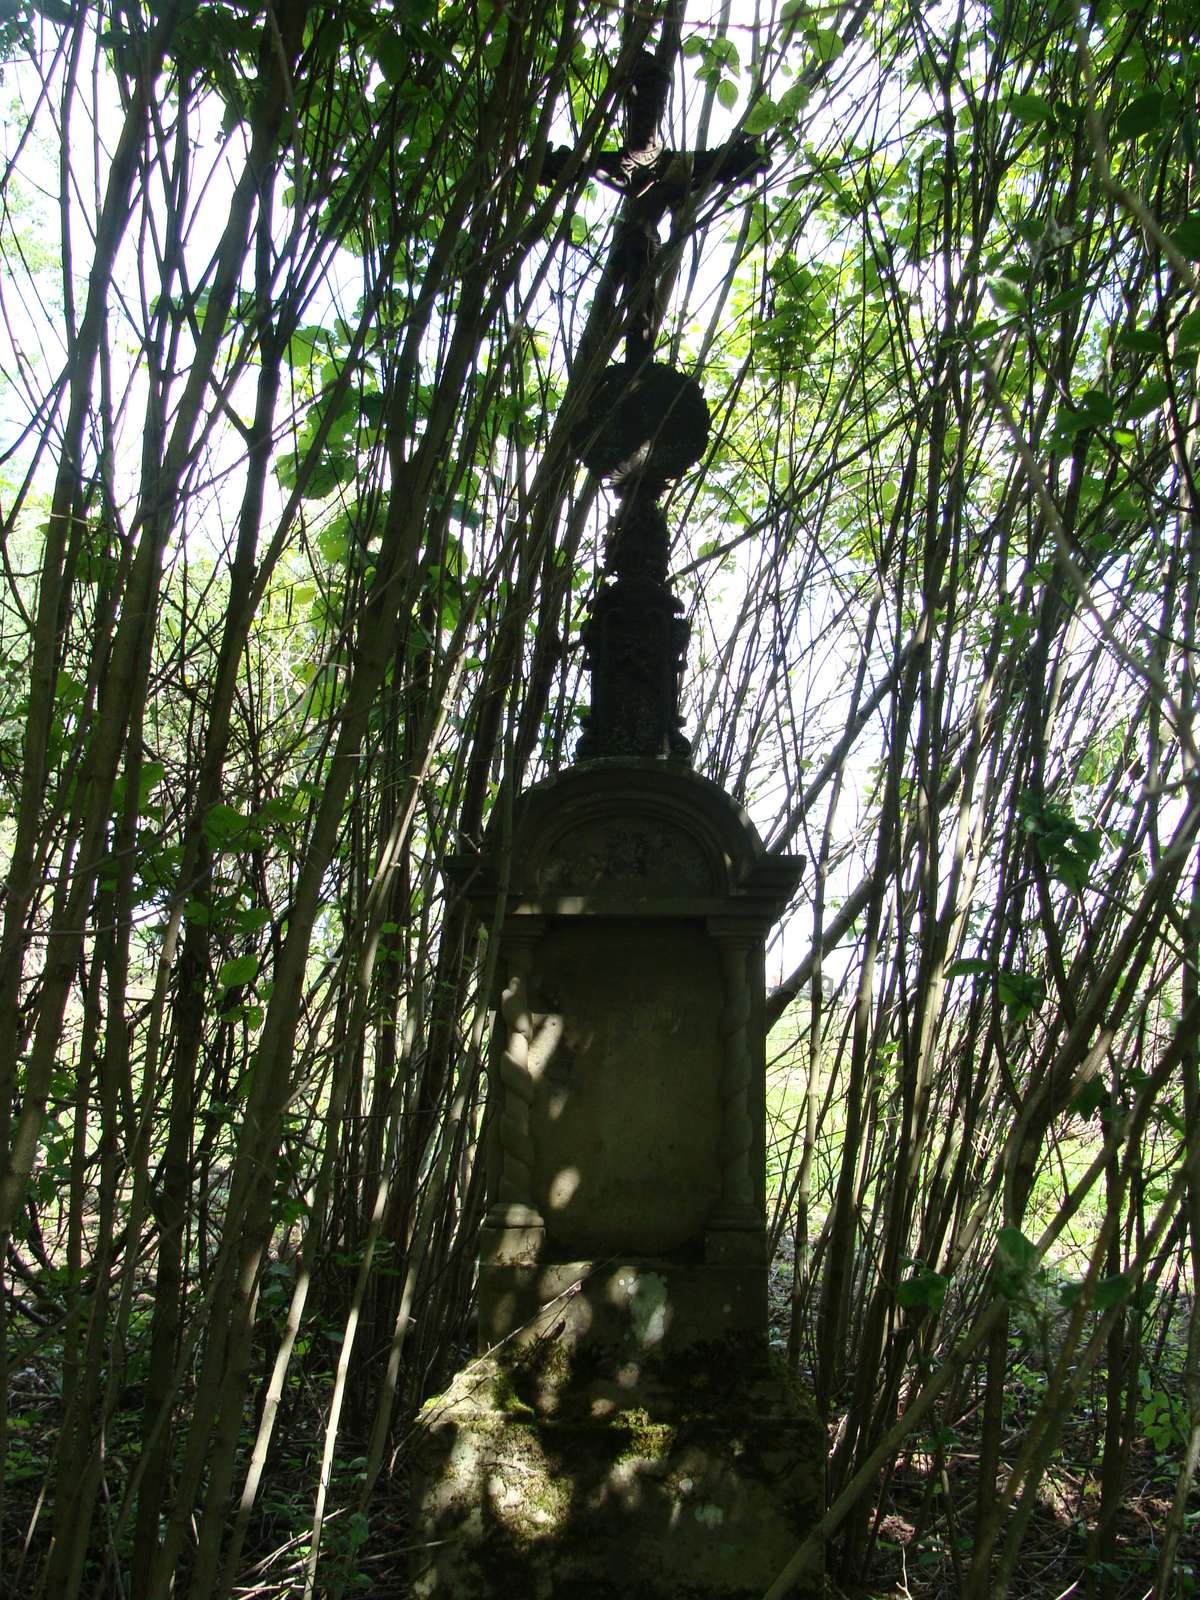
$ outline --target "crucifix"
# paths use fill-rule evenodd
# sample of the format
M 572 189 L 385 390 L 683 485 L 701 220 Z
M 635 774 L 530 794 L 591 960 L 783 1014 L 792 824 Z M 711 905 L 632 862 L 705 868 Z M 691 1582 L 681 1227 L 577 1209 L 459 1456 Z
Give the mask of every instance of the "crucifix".
M 601 152 L 589 171 L 624 197 L 601 290 L 621 314 L 624 359 L 601 374 L 572 437 L 578 459 L 612 486 L 618 503 L 606 550 L 605 576 L 583 636 L 592 683 L 591 705 L 576 753 L 577 760 L 632 757 L 688 762 L 691 747 L 681 731 L 678 698 L 688 634 L 680 603 L 668 586 L 669 534 L 660 501 L 668 486 L 701 460 L 709 433 L 709 410 L 697 382 L 672 366 L 653 361 L 653 346 L 664 310 L 659 227 L 667 216 L 677 221 L 707 190 L 746 182 L 768 166 L 755 140 L 743 137 L 711 150 L 677 152 L 664 145 L 660 132 L 679 43 L 679 10 L 671 7 L 656 51 L 638 53 L 624 98 L 625 140 L 622 150 Z M 573 153 L 555 148 L 544 159 L 540 181 L 553 184 L 561 176 Z

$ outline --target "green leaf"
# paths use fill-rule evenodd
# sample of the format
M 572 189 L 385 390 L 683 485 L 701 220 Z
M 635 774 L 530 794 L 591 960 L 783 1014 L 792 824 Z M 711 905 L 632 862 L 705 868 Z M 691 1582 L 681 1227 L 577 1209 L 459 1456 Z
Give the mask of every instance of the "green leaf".
M 263 819 L 276 825 L 288 825 L 294 823 L 305 816 L 306 808 L 304 800 L 294 789 L 282 794 L 274 796 L 264 805 L 259 815 Z
M 1176 330 L 1176 342 L 1179 349 L 1194 349 L 1200 347 L 1200 308 L 1189 313 L 1182 318 Z
M 725 109 L 732 109 L 736 104 L 738 97 L 736 85 L 730 79 L 724 78 L 717 83 L 716 94 L 717 100 Z
M 946 978 L 965 976 L 985 975 L 993 971 L 993 964 L 987 960 L 972 958 L 953 962 L 946 970 Z
M 797 115 L 807 105 L 811 92 L 807 82 L 799 81 L 791 86 L 779 99 L 777 121 L 783 125 Z
M 908 1308 L 923 1308 L 936 1313 L 944 1302 L 948 1279 L 933 1269 L 921 1265 L 914 1273 L 897 1285 L 896 1300 L 900 1306 Z
M 331 565 L 340 564 L 346 560 L 349 545 L 347 524 L 344 517 L 338 517 L 318 535 L 317 543 L 323 558 Z
M 1010 278 L 997 274 L 986 279 L 986 286 L 993 300 L 1000 309 L 1010 314 L 1018 314 L 1026 311 L 1027 305 L 1025 293 L 1021 286 Z
M 1096 1073 L 1085 1082 L 1076 1096 L 1070 1107 L 1072 1113 L 1086 1120 L 1092 1118 L 1108 1101 L 1108 1088 L 1100 1074 Z
M 310 473 L 304 489 L 304 499 L 322 499 L 330 495 L 337 487 L 350 481 L 354 473 L 354 463 L 349 451 L 331 449 L 323 454 Z
M 234 807 L 224 803 L 219 802 L 209 807 L 202 821 L 202 829 L 209 846 L 218 851 L 226 847 L 246 833 L 249 827 L 249 819 Z
M 470 507 L 464 500 L 459 499 L 451 502 L 447 509 L 448 516 L 460 525 L 473 530 L 481 526 L 483 519 L 481 515 Z
M 1101 1280 L 1094 1285 L 1092 1303 L 1095 1309 L 1102 1311 L 1107 1310 L 1121 1303 L 1129 1291 L 1129 1282 L 1125 1274 L 1119 1274 Z M 1063 1284 L 1059 1290 L 1059 1297 L 1063 1305 L 1069 1308 L 1077 1303 L 1083 1294 L 1086 1286 L 1083 1281 Z
M 1200 216 L 1194 216 L 1187 219 L 1170 233 L 1170 237 L 1181 253 L 1190 258 L 1200 260 Z
M 1095 1286 L 1094 1303 L 1097 1309 L 1106 1310 L 1118 1305 L 1126 1296 L 1129 1289 L 1128 1278 L 1123 1274 L 1118 1274 L 1099 1281 Z
M 1112 422 L 1115 412 L 1115 408 L 1112 399 L 1100 389 L 1090 388 L 1082 394 L 1077 404 L 1079 414 L 1084 417 L 1088 426 L 1102 426 Z
M 1051 121 L 1053 117 L 1053 108 L 1043 96 L 1024 94 L 1014 94 L 1008 103 L 1009 109 L 1019 121 L 1028 122 Z
M 1121 348 L 1141 353 L 1156 355 L 1161 351 L 1162 343 L 1160 335 L 1151 329 L 1129 329 L 1118 334 L 1115 342 Z
M 997 985 L 1000 1002 L 1013 1013 L 1014 1020 L 1019 1021 L 1030 1015 L 1042 1001 L 1044 991 L 1040 979 L 1028 973 L 1012 971 L 1001 971 L 998 975 Z
M 376 50 L 376 59 L 383 77 L 390 84 L 395 84 L 410 70 L 413 58 L 412 47 L 398 32 L 389 30 L 378 35 Z
M 1108 425 L 1112 421 L 1115 409 L 1112 400 L 1099 389 L 1090 389 L 1069 406 L 1063 407 L 1056 418 L 1056 430 L 1065 437 L 1072 438 L 1085 428 Z
M 148 760 L 142 763 L 139 775 L 139 795 L 140 803 L 144 807 L 150 795 L 163 780 L 165 773 L 165 767 L 163 762 L 159 760 Z
M 1145 1436 L 1159 1453 L 1184 1448 L 1187 1437 L 1187 1402 L 1180 1396 L 1169 1394 L 1163 1390 L 1152 1390 L 1147 1377 L 1143 1389 L 1147 1399 L 1137 1412 Z
M 1000 1229 L 997 1238 L 998 1255 L 1003 1265 L 1021 1274 L 1027 1273 L 1034 1264 L 1036 1257 L 1036 1247 L 1015 1227 L 1007 1225 Z
M 1164 95 L 1155 89 L 1137 96 L 1117 119 L 1114 131 L 1117 138 L 1133 138 L 1152 131 L 1157 128 L 1169 103 Z
M 1153 378 L 1122 407 L 1122 416 L 1129 420 L 1140 420 L 1159 408 L 1168 397 L 1169 391 L 1166 382 L 1160 378 Z
M 1084 300 L 1088 291 L 1086 285 L 1074 288 L 1068 289 L 1054 296 L 1043 304 L 1041 308 L 1042 312 L 1047 315 L 1053 315 L 1076 306 Z
M 812 40 L 817 57 L 824 64 L 829 64 L 838 59 L 846 48 L 841 37 L 835 28 L 817 26 L 813 31 Z
M 227 961 L 220 966 L 218 973 L 218 984 L 223 988 L 239 987 L 251 983 L 257 974 L 260 965 L 259 958 L 253 954 L 246 954 Z
M 238 930 L 249 933 L 258 931 L 269 924 L 272 920 L 270 910 L 265 907 L 256 907 L 252 908 L 240 908 L 234 912 L 231 918 L 232 926 Z
M 768 131 L 779 119 L 779 108 L 769 96 L 763 96 L 752 107 L 743 124 L 743 131 L 748 135 L 756 135 Z

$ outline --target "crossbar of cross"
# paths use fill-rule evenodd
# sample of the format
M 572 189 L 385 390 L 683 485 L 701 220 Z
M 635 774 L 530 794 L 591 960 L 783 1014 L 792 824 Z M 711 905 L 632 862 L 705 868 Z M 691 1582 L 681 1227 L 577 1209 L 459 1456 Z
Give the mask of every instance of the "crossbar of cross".
M 694 207 L 706 192 L 751 181 L 769 165 L 756 140 L 742 135 L 709 150 L 677 151 L 666 145 L 661 136 L 678 45 L 677 32 L 666 26 L 658 51 L 642 50 L 635 59 L 624 98 L 625 136 L 622 149 L 599 152 L 578 170 L 620 193 L 623 199 L 606 273 L 623 318 L 626 363 L 632 368 L 649 357 L 665 310 L 660 301 L 658 261 L 662 243 L 659 230 L 665 217 L 677 215 L 686 205 Z M 575 155 L 568 147 L 557 147 L 546 152 L 539 180 L 545 184 L 557 183 Z

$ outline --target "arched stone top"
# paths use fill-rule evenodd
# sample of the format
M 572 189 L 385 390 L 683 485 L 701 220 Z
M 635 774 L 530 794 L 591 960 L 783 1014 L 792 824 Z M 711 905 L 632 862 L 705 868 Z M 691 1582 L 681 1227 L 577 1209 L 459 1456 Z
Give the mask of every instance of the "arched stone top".
M 558 895 L 601 893 L 722 896 L 732 893 L 764 855 L 761 839 L 746 813 L 719 788 L 689 771 L 673 769 L 659 762 L 605 762 L 579 767 L 526 792 L 519 803 L 519 819 L 514 830 L 514 866 L 527 892 Z
M 759 915 L 777 916 L 795 888 L 802 862 L 768 855 L 746 811 L 716 785 L 688 769 L 653 760 L 598 760 L 577 766 L 525 791 L 514 803 L 508 877 L 508 909 L 565 914 L 612 914 L 625 907 L 664 914 L 711 913 L 739 902 Z M 468 880 L 466 860 L 457 863 L 457 876 L 482 911 L 494 901 L 501 875 L 502 829 L 499 817 L 489 827 L 482 857 Z

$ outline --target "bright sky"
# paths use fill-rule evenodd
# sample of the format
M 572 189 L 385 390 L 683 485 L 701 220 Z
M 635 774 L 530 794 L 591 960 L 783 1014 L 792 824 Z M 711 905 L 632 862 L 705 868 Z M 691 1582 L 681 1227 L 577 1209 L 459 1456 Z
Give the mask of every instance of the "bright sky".
M 0 493 L 28 466 L 29 446 L 19 443 L 31 411 L 66 361 L 59 276 L 57 89 L 39 106 L 33 134 L 19 150 L 18 141 L 42 91 L 36 71 L 16 62 L 6 68 L 2 87 L 9 103 L 2 130 L 5 162 L 16 161 L 29 210 L 17 223 L 25 233 L 27 273 L 4 286 L 0 308 L 7 321 L 12 358 L 2 361 L 8 381 L 0 414 L 0 452 L 12 455 L 0 468 Z M 751 62 L 766 34 L 755 26 L 754 7 L 741 0 L 724 8 L 726 82 L 736 88 L 737 99 L 694 76 L 714 59 L 696 49 L 718 40 L 721 10 L 694 10 L 685 30 L 687 93 L 671 97 L 669 139 L 682 145 L 719 145 L 746 114 L 753 76 Z M 70 245 L 78 308 L 85 290 L 94 216 L 121 123 L 121 112 L 103 57 L 81 63 L 68 132 L 74 186 Z M 113 319 L 108 342 L 117 405 L 131 420 L 145 413 L 146 385 L 139 340 L 153 286 L 144 286 L 142 264 L 148 260 L 147 280 L 155 277 L 153 258 L 164 237 L 167 204 L 160 190 L 151 202 L 144 236 L 131 229 L 117 260 L 114 303 L 129 310 Z M 193 282 L 204 273 L 229 212 L 235 175 L 242 162 L 241 133 L 227 149 L 220 126 L 221 108 L 216 100 L 194 122 L 195 184 L 181 224 Z M 212 433 L 208 466 L 212 487 L 201 514 L 192 518 L 185 535 L 190 547 L 218 557 L 227 534 L 219 478 L 242 461 L 243 443 L 232 429 Z M 737 620 L 748 581 L 749 546 L 742 547 L 718 582 L 707 585 L 707 619 L 696 618 L 692 649 L 713 652 Z M 361 291 L 361 264 L 343 252 L 318 281 L 306 320 L 325 325 L 350 312 Z M 692 281 L 688 316 L 702 327 L 727 273 L 729 245 L 713 228 Z M 806 894 L 772 955 L 777 975 L 793 966 L 807 947 Z M 121 429 L 125 452 L 116 465 L 119 497 L 131 505 L 136 496 L 141 442 L 140 427 Z M 582 207 L 585 218 L 608 221 L 616 207 L 612 193 L 600 188 Z M 776 822 L 775 805 L 768 790 L 750 805 L 764 833 Z M 251 374 L 228 396 L 235 409 L 249 415 Z M 43 24 L 45 72 L 63 32 Z M 36 482 L 48 488 L 54 463 L 45 455 L 37 464 Z M 281 508 L 283 495 L 272 477 L 267 517 Z M 554 327 L 558 313 L 546 291 L 546 326 Z M 813 109 L 811 115 L 827 123 L 838 108 Z M 687 282 L 692 264 L 685 258 L 679 282 Z M 567 143 L 572 131 L 564 124 L 556 136 Z M 677 559 L 688 559 L 686 534 Z

